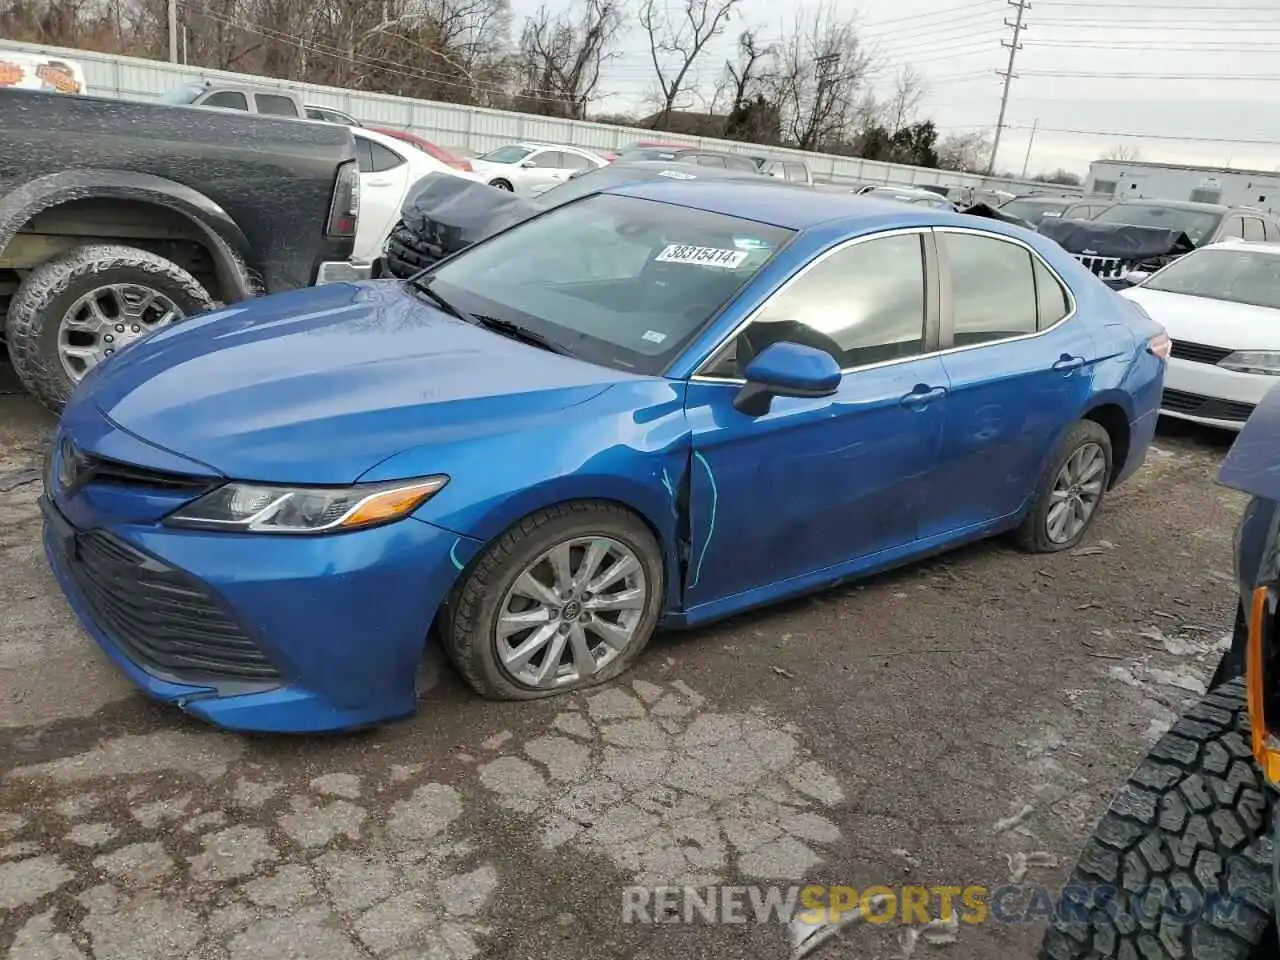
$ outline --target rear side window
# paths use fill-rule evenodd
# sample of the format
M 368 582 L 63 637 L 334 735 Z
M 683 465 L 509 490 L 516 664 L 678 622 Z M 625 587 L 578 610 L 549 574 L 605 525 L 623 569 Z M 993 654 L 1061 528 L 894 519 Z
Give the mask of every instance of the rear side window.
M 406 162 L 402 156 L 384 145 L 373 141 L 368 141 L 371 154 L 371 172 L 382 172 L 396 168 Z
M 1254 217 L 1246 217 L 1244 220 L 1244 239 L 1248 241 L 1263 241 L 1266 239 L 1262 220 Z
M 204 106 L 249 111 L 247 99 L 243 93 L 232 91 L 222 91 L 213 94 L 200 103 Z
M 259 93 L 255 95 L 258 112 L 267 115 L 292 117 L 297 118 L 299 114 L 296 105 L 292 99 L 283 96 Z
M 723 168 L 726 166 L 725 161 L 722 157 L 711 155 L 697 155 L 697 164 L 701 166 Z
M 756 172 L 756 165 L 748 158 L 742 157 L 725 157 L 722 162 L 727 168 L 751 172 Z
M 355 136 L 356 156 L 358 168 L 361 173 L 370 173 L 374 172 L 374 162 L 372 152 L 372 142 L 365 137 Z
M 806 167 L 802 165 L 793 163 L 785 163 L 784 168 L 787 180 L 794 182 L 807 182 L 808 179 Z
M 977 234 L 941 233 L 950 266 L 953 342 L 954 346 L 965 346 L 1034 333 L 1038 328 L 1039 308 L 1031 253 L 1015 243 Z
M 1038 330 L 1044 330 L 1050 328 L 1064 318 L 1070 312 L 1070 301 L 1067 293 L 1058 279 L 1039 259 L 1032 256 L 1036 293 Z

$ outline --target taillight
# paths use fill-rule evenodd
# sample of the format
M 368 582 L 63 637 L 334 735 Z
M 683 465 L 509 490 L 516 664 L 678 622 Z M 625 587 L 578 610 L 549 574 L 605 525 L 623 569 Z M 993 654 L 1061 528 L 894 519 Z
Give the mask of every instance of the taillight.
M 358 223 L 360 194 L 359 185 L 359 172 L 356 160 L 351 160 L 339 165 L 326 232 L 329 237 L 335 239 L 355 238 Z
M 1148 350 L 1157 357 L 1163 360 L 1167 360 L 1171 354 L 1172 342 L 1167 333 L 1162 332 L 1151 338 L 1148 344 Z
M 465 159 L 458 159 L 451 161 L 451 165 L 460 171 L 469 173 L 473 172 L 473 167 L 469 160 Z

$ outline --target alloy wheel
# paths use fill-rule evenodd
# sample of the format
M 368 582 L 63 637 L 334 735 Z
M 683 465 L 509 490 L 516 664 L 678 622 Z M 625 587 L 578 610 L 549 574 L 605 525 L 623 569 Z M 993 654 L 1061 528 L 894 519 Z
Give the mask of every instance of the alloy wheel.
M 113 284 L 94 289 L 77 299 L 64 316 L 58 334 L 58 354 L 65 372 L 73 382 L 79 382 L 87 372 L 107 357 L 124 348 L 155 330 L 182 319 L 183 313 L 170 298 L 157 291 L 138 284 Z
M 643 566 L 632 548 L 608 536 L 589 536 L 565 540 L 543 553 L 519 573 L 500 604 L 495 627 L 497 654 L 504 671 L 520 684 L 537 689 L 563 688 L 586 684 L 635 643 L 648 598 L 648 584 Z
M 1056 476 L 1050 495 L 1050 505 L 1046 519 L 1046 532 L 1049 540 L 1056 544 L 1068 543 L 1079 536 L 1096 510 L 1103 494 L 1106 465 L 1106 455 L 1099 444 L 1091 442 L 1080 445 L 1067 459 Z

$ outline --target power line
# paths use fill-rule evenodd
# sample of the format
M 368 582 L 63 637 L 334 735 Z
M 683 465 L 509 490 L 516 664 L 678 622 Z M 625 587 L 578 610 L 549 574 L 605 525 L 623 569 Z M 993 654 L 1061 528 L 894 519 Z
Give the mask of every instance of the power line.
M 1076 0 L 1039 0 L 1038 6 L 1051 8 L 1055 7 L 1076 10 L 1082 10 L 1089 7 L 1103 7 L 1108 11 L 1118 9 L 1151 10 L 1151 4 L 1142 2 L 1087 2 L 1076 2 Z M 1165 8 L 1165 14 L 1181 14 L 1185 12 L 1275 12 L 1275 5 L 1215 5 L 1195 4 L 1191 5 L 1169 7 Z
M 1224 82 L 1229 81 L 1266 82 L 1280 82 L 1280 75 L 1192 74 L 1122 73 L 1100 72 L 1044 70 L 1046 71 L 1028 71 L 1024 76 L 1038 78 L 1110 79 L 1127 80 L 1194 81 Z
M 1211 137 L 1133 133 L 1067 128 L 1038 127 L 1039 132 L 1046 132 L 1073 135 L 1176 142 L 1216 144 L 1236 144 L 1250 146 L 1280 146 L 1280 141 L 1257 139 L 1244 139 L 1236 137 Z M 1009 129 L 1027 130 L 1032 128 L 1025 125 L 1010 125 Z
M 1026 40 L 1025 44 L 1029 46 L 1071 49 L 1091 49 L 1124 51 L 1141 50 L 1154 53 L 1165 52 L 1192 52 L 1238 54 L 1261 53 L 1274 53 L 1280 51 L 1280 40 L 1244 46 L 1230 41 L 1210 41 L 1191 44 L 1184 41 L 1182 45 L 1153 45 L 1151 41 L 1134 41 L 1048 40 Z
M 1280 31 L 1280 21 L 1266 21 L 1264 25 L 1245 25 L 1237 23 L 1225 26 L 1216 25 L 1209 21 L 1169 23 L 1163 21 L 1107 18 L 1109 19 L 1044 19 L 1038 22 L 1043 26 L 1065 28 L 1095 29 L 1104 28 L 1113 32 L 1127 25 L 1139 28 L 1153 28 L 1161 32 L 1170 31 L 1180 32 L 1197 31 L 1213 33 L 1224 32 L 1272 33 Z
M 1008 64 L 1004 71 L 997 71 L 997 75 L 1003 77 L 1003 87 L 991 154 L 986 174 L 991 175 L 995 167 L 1008 101 L 1011 83 L 1014 76 L 1014 65 L 1017 52 L 1021 49 L 1020 36 L 1024 28 L 1024 14 L 1030 7 L 1028 0 L 1006 0 L 1017 11 L 1015 20 L 1011 23 L 1006 19 L 1005 24 L 1012 28 L 1012 36 L 1010 41 L 1002 41 L 1002 46 L 1007 46 L 1009 50 Z

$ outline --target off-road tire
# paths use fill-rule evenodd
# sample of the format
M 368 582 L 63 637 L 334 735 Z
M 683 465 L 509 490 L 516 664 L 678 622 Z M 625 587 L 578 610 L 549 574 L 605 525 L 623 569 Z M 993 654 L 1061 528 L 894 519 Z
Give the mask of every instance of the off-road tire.
M 1030 508 L 1015 532 L 1015 539 L 1026 551 L 1037 553 L 1051 553 L 1073 548 L 1079 544 L 1093 524 L 1102 508 L 1113 466 L 1113 454 L 1110 436 L 1101 425 L 1091 420 L 1081 420 L 1074 425 L 1059 445 L 1036 489 Z M 1104 486 L 1098 503 L 1088 521 L 1076 537 L 1062 544 L 1055 543 L 1048 538 L 1046 527 L 1053 485 L 1064 464 L 1077 449 L 1087 443 L 1097 443 L 1103 451 L 1106 462 Z
M 583 689 L 609 681 L 625 671 L 636 660 L 651 637 L 660 616 L 665 585 L 661 550 L 647 525 L 632 512 L 615 504 L 596 501 L 575 501 L 539 510 L 525 517 L 499 536 L 470 564 L 445 603 L 439 625 L 439 635 L 449 659 L 471 687 L 483 697 L 496 700 L 532 700 Z M 495 625 L 500 604 L 511 584 L 529 562 L 562 540 L 593 535 L 608 536 L 628 546 L 644 566 L 649 592 L 647 606 L 630 649 L 621 654 L 587 683 L 567 689 L 533 689 L 514 682 L 498 663 L 495 647 Z
M 1060 904 L 1059 916 L 1045 934 L 1040 960 L 1242 960 L 1255 956 L 1271 923 L 1273 842 L 1270 835 L 1269 792 L 1251 755 L 1243 683 L 1239 678 L 1213 690 L 1187 711 L 1153 748 L 1119 793 L 1087 842 L 1067 888 L 1092 894 L 1100 887 L 1116 890 L 1108 906 L 1077 900 L 1069 907 Z M 1144 891 L 1191 891 L 1191 897 L 1167 913 L 1156 906 L 1135 909 Z M 1192 911 L 1190 903 L 1221 898 L 1217 909 Z
M 129 283 L 154 289 L 170 299 L 188 317 L 212 308 L 214 301 L 198 280 L 180 266 L 151 252 L 122 245 L 93 244 L 75 248 L 38 266 L 27 275 L 10 302 L 5 329 L 11 362 L 21 384 L 43 405 L 55 413 L 60 411 L 76 385 L 67 374 L 58 355 L 58 333 L 67 310 L 84 294 L 98 286 L 114 283 Z

